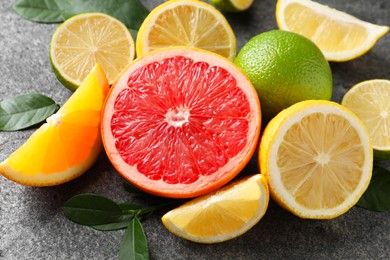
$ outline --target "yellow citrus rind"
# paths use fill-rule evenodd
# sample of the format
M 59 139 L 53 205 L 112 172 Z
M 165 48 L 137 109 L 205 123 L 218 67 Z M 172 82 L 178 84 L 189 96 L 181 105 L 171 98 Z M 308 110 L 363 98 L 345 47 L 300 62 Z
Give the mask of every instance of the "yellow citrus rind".
M 184 239 L 199 243 L 204 243 L 208 244 L 226 241 L 237 237 L 243 234 L 257 224 L 264 215 L 267 209 L 269 200 L 269 195 L 268 186 L 265 178 L 259 174 L 255 174 L 233 182 L 222 188 L 212 193 L 194 199 L 168 212 L 162 217 L 162 221 L 165 227 L 172 233 Z
M 269 123 L 264 131 L 260 145 L 259 160 L 261 173 L 265 175 L 269 184 L 272 198 L 283 207 L 301 218 L 322 219 L 329 219 L 337 217 L 346 212 L 355 205 L 368 186 L 371 178 L 373 162 L 373 156 L 372 147 L 367 129 L 358 117 L 345 107 L 331 101 L 308 100 L 300 102 L 282 111 Z
M 295 32 L 301 34 L 310 39 L 321 49 L 325 57 L 330 61 L 340 62 L 354 59 L 366 53 L 374 46 L 377 41 L 389 31 L 389 27 L 378 25 L 361 20 L 351 15 L 310 0 L 278 0 L 276 8 L 276 18 L 279 29 Z
M 221 12 L 211 5 L 202 1 L 190 0 L 170 0 L 154 8 L 144 20 L 138 32 L 136 42 L 136 52 L 138 57 L 142 56 L 151 51 L 163 48 L 175 46 L 185 46 L 203 49 L 216 53 L 227 58 L 232 61 L 236 55 L 236 39 L 233 30 L 226 19 Z

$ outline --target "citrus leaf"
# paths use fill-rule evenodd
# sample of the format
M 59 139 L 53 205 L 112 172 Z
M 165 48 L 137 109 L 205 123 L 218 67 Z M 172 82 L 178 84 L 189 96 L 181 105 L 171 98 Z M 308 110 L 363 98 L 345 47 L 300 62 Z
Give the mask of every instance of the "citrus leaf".
M 99 225 L 90 226 L 93 228 L 100 231 L 110 231 L 122 229 L 127 228 L 130 224 L 132 220 L 135 217 L 132 215 L 126 215 L 128 216 L 123 216 L 121 220 L 118 222 L 111 223 Z
M 149 259 L 149 254 L 147 242 L 145 234 L 142 225 L 137 217 L 134 217 L 130 224 L 126 230 L 120 247 L 119 258 L 121 260 L 136 260 Z
M 138 0 L 109 0 L 111 1 L 103 0 L 17 0 L 13 7 L 14 11 L 23 18 L 36 22 L 51 23 L 56 23 L 61 22 L 76 14 L 91 12 L 101 12 L 112 16 L 123 22 L 130 30 L 133 36 L 135 35 L 143 21 L 150 11 Z
M 110 199 L 103 196 L 92 194 L 81 194 L 75 196 L 71 198 L 64 204 L 63 209 L 65 216 L 71 220 L 81 225 L 94 226 L 102 225 L 112 223 L 116 223 L 121 222 L 123 214 L 122 208 L 116 203 Z
M 142 207 L 139 206 L 134 204 L 124 203 L 118 203 L 118 205 L 122 210 L 122 215 L 120 219 L 116 222 L 100 225 L 96 225 L 91 227 L 95 229 L 102 231 L 109 231 L 121 229 L 128 227 L 135 215 L 139 214 L 139 212 L 142 212 Z
M 372 178 L 369 185 L 367 189 L 360 199 L 357 203 L 358 206 L 365 208 L 369 210 L 378 211 L 390 211 L 390 171 L 384 168 L 374 165 Z
M 38 22 L 52 23 L 56 23 L 64 21 L 64 17 L 62 15 L 63 10 L 70 8 L 68 1 L 58 0 L 17 0 L 13 6 L 13 10 L 19 15 L 24 18 L 31 21 Z
M 50 98 L 40 94 L 32 93 L 30 94 L 26 94 L 14 97 L 0 101 L 0 130 L 5 131 L 13 131 L 23 129 L 31 126 L 41 122 L 51 115 L 57 110 L 59 106 Z

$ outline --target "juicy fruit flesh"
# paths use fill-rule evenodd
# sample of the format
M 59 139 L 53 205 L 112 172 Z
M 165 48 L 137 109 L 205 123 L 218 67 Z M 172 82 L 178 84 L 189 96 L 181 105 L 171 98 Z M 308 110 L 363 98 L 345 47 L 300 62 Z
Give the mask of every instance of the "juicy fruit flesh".
M 226 70 L 217 66 L 211 66 L 205 62 L 194 62 L 190 57 L 176 56 L 145 65 L 132 73 L 128 80 L 127 85 L 116 98 L 111 123 L 111 131 L 115 141 L 115 146 L 123 160 L 151 180 L 161 180 L 166 183 L 173 184 L 177 183 L 188 184 L 194 183 L 201 176 L 211 175 L 227 163 L 246 146 L 249 127 L 250 105 L 245 94 L 237 84 L 235 78 Z
M 95 15 L 95 17 L 89 16 L 81 18 L 60 32 L 57 39 L 54 51 L 54 56 L 58 64 L 61 64 L 61 70 L 67 78 L 73 79 L 80 83 L 84 80 L 92 67 L 97 63 L 101 64 L 110 82 L 115 78 L 128 63 L 129 59 L 124 59 L 121 57 L 133 57 L 132 50 L 129 46 L 129 38 L 124 36 L 129 32 L 124 33 L 125 28 L 114 25 L 112 20 L 107 23 L 107 17 Z
M 191 235 L 195 235 L 202 238 L 211 238 L 211 237 L 227 235 L 232 233 L 243 227 L 257 215 L 260 209 L 265 203 L 266 192 L 260 187 L 258 183 L 251 181 L 235 184 L 234 188 L 227 189 L 223 189 L 213 194 L 205 200 L 196 199 L 192 201 L 175 214 L 170 217 L 170 221 L 174 223 L 179 228 Z
M 19 153 L 12 154 L 9 158 L 9 163 L 16 171 L 20 171 L 27 175 L 34 175 L 38 173 L 45 174 L 51 174 L 55 172 L 62 172 L 85 161 L 91 153 L 91 149 L 100 149 L 96 147 L 96 143 L 100 138 L 99 134 L 96 130 L 99 124 L 100 115 L 98 111 L 85 111 L 82 113 L 74 113 L 61 117 L 61 127 L 57 127 L 51 123 L 47 124 L 32 135 L 28 143 L 21 149 Z M 79 140 L 78 144 L 78 149 L 74 148 L 75 144 L 73 140 Z M 59 163 L 58 158 L 63 158 Z
M 287 132 L 278 152 L 280 154 L 277 163 L 281 173 L 282 182 L 289 193 L 295 197 L 296 201 L 304 207 L 312 209 L 332 209 L 344 202 L 348 197 L 357 187 L 361 178 L 364 159 L 363 145 L 361 145 L 359 136 L 355 129 L 351 127 L 349 122 L 341 116 L 329 114 L 316 113 L 302 119 L 302 121 L 292 126 Z
M 375 85 L 367 84 L 365 86 L 361 86 L 359 90 L 356 94 L 349 98 L 348 102 L 342 103 L 356 114 L 357 114 L 367 127 L 370 133 L 370 137 L 375 148 L 383 149 L 390 146 L 390 85 L 388 84 L 373 84 Z
M 32 186 L 52 186 L 67 182 L 79 176 L 88 170 L 96 160 L 102 148 L 102 142 L 100 134 L 100 121 L 102 105 L 109 89 L 108 81 L 100 65 L 96 64 L 87 77 L 80 86 L 57 112 L 48 118 L 45 123 L 38 128 L 28 139 L 25 143 L 14 152 L 4 161 L 0 165 L 0 173 L 9 179 L 21 184 Z
M 209 10 L 202 8 L 196 8 L 191 5 L 183 5 L 164 11 L 164 15 L 158 16 L 151 29 L 148 38 L 148 49 L 143 52 L 147 52 L 169 46 L 187 46 L 201 48 L 221 55 L 225 57 L 231 57 L 231 47 L 226 44 L 230 42 L 231 35 L 227 33 L 226 29 L 222 23 L 216 19 L 215 14 L 211 14 Z
M 332 52 L 354 49 L 362 45 L 367 38 L 367 31 L 364 27 L 351 23 L 340 24 L 339 21 L 330 19 L 326 16 L 297 3 L 294 3 L 287 6 L 285 10 L 285 20 L 290 27 L 289 29 L 293 31 L 298 31 L 303 35 L 314 41 L 319 46 L 321 50 Z M 310 24 L 306 23 L 310 20 Z M 301 21 L 301 23 L 296 22 L 297 21 Z M 288 22 L 293 20 L 294 22 Z M 339 28 L 336 30 L 333 28 Z

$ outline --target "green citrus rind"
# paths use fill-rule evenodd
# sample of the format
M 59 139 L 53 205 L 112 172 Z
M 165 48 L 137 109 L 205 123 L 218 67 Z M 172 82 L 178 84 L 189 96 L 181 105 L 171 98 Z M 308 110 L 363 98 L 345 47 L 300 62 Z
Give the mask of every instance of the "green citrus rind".
M 250 7 L 253 3 L 254 0 L 243 0 L 239 1 L 235 0 L 211 0 L 210 2 L 216 7 L 221 10 L 227 12 L 241 12 L 246 10 L 250 8 Z

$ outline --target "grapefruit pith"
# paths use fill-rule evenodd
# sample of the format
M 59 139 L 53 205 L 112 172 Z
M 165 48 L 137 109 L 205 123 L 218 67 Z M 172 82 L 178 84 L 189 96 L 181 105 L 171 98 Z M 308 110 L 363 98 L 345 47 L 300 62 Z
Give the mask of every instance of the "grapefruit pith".
M 205 51 L 187 47 L 175 47 L 155 51 L 137 59 L 128 66 L 113 85 L 107 97 L 102 116 L 102 139 L 108 157 L 118 172 L 127 180 L 139 188 L 155 195 L 174 198 L 188 198 L 198 196 L 215 190 L 230 181 L 241 171 L 251 158 L 256 147 L 260 132 L 261 118 L 260 103 L 255 89 L 246 76 L 230 61 L 218 55 Z

